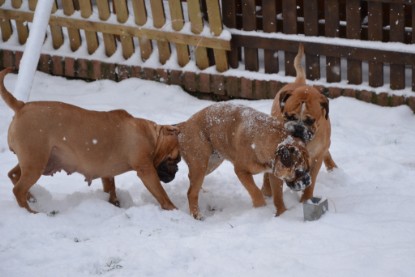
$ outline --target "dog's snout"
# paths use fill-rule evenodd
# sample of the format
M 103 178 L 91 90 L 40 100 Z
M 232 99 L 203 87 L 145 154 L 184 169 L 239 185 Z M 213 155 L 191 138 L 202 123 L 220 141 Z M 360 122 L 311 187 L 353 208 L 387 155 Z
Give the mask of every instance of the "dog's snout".
M 293 136 L 301 139 L 305 142 L 306 142 L 310 141 L 313 137 L 313 133 L 307 128 L 301 124 L 295 124 L 293 129 L 292 134 Z
M 292 190 L 297 191 L 301 191 L 310 186 L 311 182 L 311 177 L 309 173 L 301 170 L 297 170 L 296 173 L 296 177 L 295 181 L 286 181 L 287 186 Z

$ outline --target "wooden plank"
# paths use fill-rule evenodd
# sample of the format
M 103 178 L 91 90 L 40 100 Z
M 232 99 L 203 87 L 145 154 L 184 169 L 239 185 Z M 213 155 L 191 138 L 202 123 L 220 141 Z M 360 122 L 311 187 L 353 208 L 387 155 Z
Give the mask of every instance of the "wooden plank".
M 360 0 L 348 0 L 346 3 L 346 19 L 347 23 L 346 28 L 346 34 L 347 38 L 352 39 L 360 39 L 361 33 L 361 25 Z M 350 58 L 347 59 L 347 75 L 348 83 L 353 84 L 362 84 L 362 64 L 361 60 L 358 60 L 353 57 L 352 53 L 350 53 Z
M 220 36 L 223 30 L 222 26 L 222 22 L 219 3 L 219 0 L 212 0 L 206 2 L 210 29 L 214 36 Z M 225 50 L 215 49 L 213 51 L 214 53 L 216 68 L 218 72 L 225 72 L 228 68 L 227 56 Z
M 10 38 L 13 32 L 12 25 L 11 26 L 11 21 L 6 18 L 0 18 L 0 25 L 2 36 L 2 41 L 5 42 Z
M 237 20 L 236 1 L 238 0 L 225 0 L 227 1 L 222 1 L 222 13 L 223 23 L 226 27 L 231 28 L 236 28 L 237 26 Z M 228 59 L 230 67 L 235 68 L 237 68 L 239 64 L 240 52 L 241 54 L 240 48 L 234 47 L 232 47 L 231 51 L 228 52 Z
M 129 14 L 127 6 L 126 0 L 120 0 L 112 2 L 114 3 L 118 23 L 124 23 L 128 20 Z M 132 37 L 128 35 L 121 35 L 120 37 L 122 49 L 123 56 L 126 60 L 127 59 L 133 55 L 134 51 L 134 45 Z
M 405 27 L 404 8 L 403 4 L 390 4 L 390 42 L 404 42 Z M 405 65 L 393 62 L 390 66 L 390 87 L 393 89 L 401 89 L 405 88 Z
M 339 11 L 339 5 L 338 0 L 325 0 L 325 36 L 330 37 L 339 37 L 339 26 L 340 22 Z M 328 56 L 326 56 L 326 78 L 328 83 L 335 82 L 341 82 L 341 61 L 339 58 Z
M 31 11 L 35 11 L 36 6 L 37 4 L 37 0 L 29 0 L 29 8 Z M 54 4 L 56 5 L 56 0 Z
M 73 52 L 75 52 L 80 47 L 81 43 L 81 39 L 80 34 L 78 29 L 70 27 L 68 27 L 68 32 L 70 43 L 70 47 Z M 75 11 L 74 6 L 72 0 L 62 0 L 62 4 L 64 13 L 67 16 L 71 16 L 74 12 Z
M 180 0 L 169 0 L 169 6 L 171 17 L 173 30 L 178 31 L 182 30 L 182 29 L 184 25 L 184 18 L 182 5 Z M 178 64 L 182 67 L 184 67 L 188 63 L 190 59 L 190 55 L 188 46 L 185 44 L 176 44 L 177 53 L 178 59 Z
M 105 49 L 106 56 L 109 57 L 113 55 L 116 50 L 116 44 L 114 35 L 107 33 L 103 32 L 103 37 Z M 99 18 L 100 20 L 105 21 L 110 17 L 110 12 L 109 5 L 108 1 L 100 0 L 96 2 L 98 8 Z
M 95 52 L 99 45 L 97 34 L 96 32 L 90 31 L 85 31 L 85 35 L 87 44 L 88 52 L 89 54 L 93 54 Z M 92 6 L 91 1 L 82 1 L 78 4 L 80 4 L 81 16 L 86 19 L 90 17 L 92 14 Z
M 277 30 L 277 21 L 276 19 L 277 13 L 276 0 L 262 0 L 263 31 L 267 33 L 275 33 Z M 279 70 L 279 63 L 278 52 L 270 50 L 264 50 L 264 67 L 265 73 L 277 73 Z
M 134 0 L 136 1 L 132 1 L 134 14 L 135 16 L 135 23 L 140 26 L 142 26 L 146 24 L 147 20 L 147 13 L 145 4 L 144 0 Z M 152 52 L 152 45 L 151 41 L 147 38 L 139 38 L 140 51 L 142 60 L 145 61 L 149 58 Z
M 383 33 L 383 16 L 382 3 L 374 2 L 368 2 L 368 39 L 372 41 L 382 41 Z M 373 87 L 381 87 L 384 83 L 384 77 L 383 64 L 372 60 L 369 64 L 369 85 Z
M 199 0 L 187 0 L 188 9 L 188 13 L 189 19 L 191 23 L 191 30 L 193 34 L 200 34 L 203 30 L 203 21 L 200 4 Z M 195 52 L 196 65 L 201 69 L 206 69 L 209 65 L 209 60 L 206 48 L 196 45 Z
M 18 36 L 18 40 L 21 45 L 25 44 L 28 37 L 29 32 L 27 24 L 24 21 L 20 20 L 16 20 L 15 25 L 17 30 Z M 16 9 L 18 9 L 20 8 L 22 4 L 22 0 L 12 0 L 12 7 Z
M 283 0 L 282 3 L 283 26 L 283 32 L 287 34 L 297 34 L 297 8 L 296 1 L 288 0 Z M 285 55 L 285 75 L 294 76 L 296 75 L 293 62 L 296 55 L 297 51 L 290 52 L 286 51 L 284 55 Z
M 394 62 L 398 64 L 405 64 L 410 65 L 415 64 L 415 53 L 405 53 L 396 51 L 379 49 L 359 48 L 352 45 L 348 46 L 339 46 L 335 44 L 308 42 L 304 42 L 304 44 L 310 54 L 319 54 L 323 56 L 328 56 L 340 58 L 347 58 L 352 56 L 357 60 L 378 61 L 384 63 L 389 63 Z M 255 47 L 265 49 L 288 51 L 294 52 L 298 47 L 298 41 L 294 39 L 292 40 L 287 39 L 269 38 L 233 34 L 232 39 L 232 43 L 238 47 L 243 47 L 248 44 L 251 47 Z
M 243 23 L 242 21 L 244 31 L 254 31 L 257 29 L 256 22 L 256 5 L 255 0 L 242 0 L 242 9 Z M 251 47 L 248 44 L 244 49 L 245 70 L 255 71 L 259 71 L 258 49 Z
M 162 0 L 152 0 L 151 2 L 150 0 L 153 18 L 153 23 L 154 27 L 160 29 L 164 26 L 166 21 L 165 16 L 163 2 Z M 157 44 L 159 55 L 159 60 L 161 64 L 165 64 L 170 57 L 171 53 L 170 46 L 168 42 L 164 40 L 160 40 L 156 42 L 158 43 Z
M 63 31 L 61 27 L 59 26 L 52 26 L 50 25 L 51 34 L 53 47 L 54 49 L 58 49 L 63 45 L 64 41 Z M 52 14 L 57 12 L 57 6 L 56 1 L 55 1 L 52 7 Z
M 306 36 L 318 36 L 318 0 L 308 0 L 304 2 L 304 32 Z M 307 79 L 315 80 L 320 79 L 320 55 L 311 55 L 307 53 L 306 48 L 305 50 L 306 64 L 305 68 L 306 74 Z
M 183 43 L 185 40 L 187 45 L 205 47 L 214 49 L 231 50 L 231 45 L 229 40 L 219 38 L 196 35 L 184 33 L 170 32 L 159 30 L 144 28 L 138 28 L 135 26 L 124 25 L 121 29 L 118 24 L 113 24 L 100 21 L 89 21 L 73 18 L 63 17 L 52 15 L 50 19 L 50 25 L 55 25 L 63 27 L 69 27 L 91 31 L 101 32 L 105 34 L 118 35 L 127 34 L 131 36 L 146 38 L 152 40 L 166 40 L 172 43 Z M 0 18 L 5 18 L 15 20 L 16 18 L 32 22 L 33 20 L 33 13 L 27 12 L 0 9 Z

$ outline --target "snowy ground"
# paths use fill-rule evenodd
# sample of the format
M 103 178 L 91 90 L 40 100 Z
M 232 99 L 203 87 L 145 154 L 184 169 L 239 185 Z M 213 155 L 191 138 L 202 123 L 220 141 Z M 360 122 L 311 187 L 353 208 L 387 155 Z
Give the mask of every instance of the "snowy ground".
M 247 193 L 234 175 L 231 164 L 226 163 L 206 178 L 199 204 L 206 220 L 197 222 L 189 215 L 186 196 L 188 184 L 186 165 L 182 162 L 175 180 L 163 186 L 179 210 L 163 211 L 133 172 L 116 177 L 121 209 L 109 204 L 98 180 L 88 187 L 80 175 L 57 174 L 53 177 L 42 177 L 31 190 L 39 201 L 32 206 L 43 213 L 33 215 L 18 207 L 12 192 L 12 185 L 6 174 L 16 163 L 16 158 L 7 148 L 7 128 L 12 116 L 11 110 L 0 100 L 0 276 L 158 276 L 409 276 L 413 276 L 415 255 L 415 117 L 408 107 L 384 108 L 342 97 L 329 102 L 333 130 L 331 151 L 334 159 L 340 168 L 330 173 L 323 168 L 318 177 L 315 194 L 329 198 L 329 211 L 318 221 L 304 222 L 298 194 L 285 190 L 285 200 L 289 210 L 279 218 L 274 217 L 274 208 L 269 198 L 266 207 L 254 209 Z M 96 110 L 123 108 L 136 116 L 150 119 L 160 123 L 175 123 L 185 120 L 194 113 L 213 102 L 195 99 L 177 87 L 135 79 L 126 80 L 119 83 L 104 81 L 89 83 L 68 80 L 37 73 L 30 100 L 59 100 Z M 232 101 L 245 104 L 267 113 L 271 110 L 271 100 L 253 101 Z M 6 86 L 13 91 L 18 76 L 10 74 L 6 79 Z M 55 216 L 47 216 L 49 211 L 59 211 Z M 260 185 L 261 175 L 254 177 Z

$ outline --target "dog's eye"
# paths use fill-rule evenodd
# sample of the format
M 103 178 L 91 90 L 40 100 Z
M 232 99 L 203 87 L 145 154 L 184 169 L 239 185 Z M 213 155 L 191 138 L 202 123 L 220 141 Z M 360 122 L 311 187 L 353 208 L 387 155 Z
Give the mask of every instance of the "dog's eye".
M 303 122 L 307 125 L 311 125 L 314 124 L 315 120 L 310 118 L 305 118 L 307 119 Z
M 296 121 L 297 120 L 295 116 L 296 115 L 290 115 L 286 113 L 285 112 L 285 116 L 288 121 Z

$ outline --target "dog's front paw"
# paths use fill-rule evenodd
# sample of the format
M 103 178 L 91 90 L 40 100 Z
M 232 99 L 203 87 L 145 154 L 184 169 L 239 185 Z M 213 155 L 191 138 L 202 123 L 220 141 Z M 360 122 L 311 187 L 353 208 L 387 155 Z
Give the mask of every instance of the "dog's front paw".
M 285 207 L 281 207 L 277 209 L 275 216 L 278 217 L 284 213 L 287 209 Z

